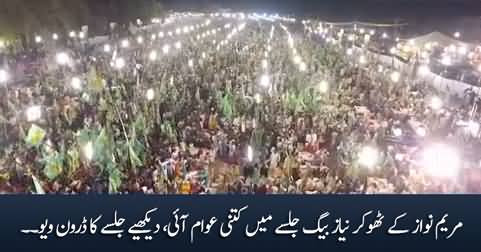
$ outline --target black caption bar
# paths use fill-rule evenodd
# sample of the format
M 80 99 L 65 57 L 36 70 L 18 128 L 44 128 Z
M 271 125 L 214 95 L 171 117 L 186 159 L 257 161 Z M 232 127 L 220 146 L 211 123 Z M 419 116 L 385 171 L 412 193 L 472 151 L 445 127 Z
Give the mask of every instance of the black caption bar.
M 335 195 L 331 196 L 202 196 L 154 196 L 130 195 L 126 196 L 4 196 L 0 198 L 2 228 L 1 239 L 8 249 L 36 249 L 67 248 L 80 251 L 91 248 L 121 251 L 131 251 L 135 249 L 152 249 L 218 251 L 216 250 L 244 251 L 249 248 L 272 249 L 279 251 L 291 251 L 295 249 L 323 248 L 328 250 L 359 251 L 405 251 L 467 249 L 478 252 L 481 246 L 476 239 L 481 222 L 477 215 L 481 209 L 479 195 L 416 196 L 393 195 L 389 196 Z

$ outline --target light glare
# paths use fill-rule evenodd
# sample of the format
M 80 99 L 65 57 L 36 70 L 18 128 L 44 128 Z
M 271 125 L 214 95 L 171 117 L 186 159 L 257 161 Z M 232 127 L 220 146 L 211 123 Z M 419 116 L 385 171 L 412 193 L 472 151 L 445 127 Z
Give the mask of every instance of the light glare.
M 378 161 L 379 155 L 378 151 L 374 148 L 370 146 L 364 146 L 359 154 L 359 163 L 367 168 L 374 168 Z
M 456 149 L 446 145 L 442 144 L 435 144 L 425 149 L 422 156 L 422 162 L 425 172 L 432 176 L 444 178 L 452 178 L 456 177 L 459 171 L 461 164 L 460 156 Z
M 41 117 L 41 107 L 37 105 L 29 107 L 26 111 L 27 121 L 30 122 L 36 121 L 40 119 Z
M 73 77 L 71 81 L 71 84 L 72 88 L 77 89 L 75 90 L 80 90 L 82 88 L 82 84 L 80 78 L 76 77 Z

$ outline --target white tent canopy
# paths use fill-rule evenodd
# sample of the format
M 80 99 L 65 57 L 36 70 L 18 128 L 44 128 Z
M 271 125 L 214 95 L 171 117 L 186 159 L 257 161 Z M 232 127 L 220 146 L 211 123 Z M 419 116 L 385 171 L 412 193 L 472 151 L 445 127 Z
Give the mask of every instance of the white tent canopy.
M 415 46 L 419 48 L 424 48 L 425 45 L 429 43 L 437 42 L 438 44 L 439 45 L 443 47 L 447 47 L 451 45 L 462 46 L 466 47 L 467 49 L 471 49 L 475 47 L 476 45 L 463 42 L 455 39 L 449 36 L 439 32 L 435 31 L 418 37 L 415 37 L 411 39 Z

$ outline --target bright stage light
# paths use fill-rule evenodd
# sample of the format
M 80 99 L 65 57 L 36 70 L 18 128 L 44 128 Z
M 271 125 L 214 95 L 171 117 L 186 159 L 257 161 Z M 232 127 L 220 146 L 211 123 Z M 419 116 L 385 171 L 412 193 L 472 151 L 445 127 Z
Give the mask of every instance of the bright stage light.
M 261 78 L 260 82 L 261 86 L 266 87 L 268 87 L 270 84 L 270 79 L 268 75 L 266 74 L 264 74 Z
M 396 71 L 392 72 L 390 77 L 392 82 L 397 83 L 400 79 L 400 73 Z
M 122 48 L 125 48 L 129 47 L 129 43 L 130 44 L 128 40 L 127 39 L 123 39 L 125 40 L 122 40 L 121 45 Z
M 157 52 L 154 50 L 150 52 L 149 55 L 149 60 L 151 61 L 155 61 L 157 58 Z
M 262 102 L 262 98 L 260 94 L 258 93 L 257 92 L 254 96 L 254 101 L 255 99 L 256 103 L 261 103 Z
M 321 93 L 325 93 L 328 92 L 329 87 L 329 83 L 327 81 L 323 80 L 324 81 L 321 81 L 319 85 L 319 89 Z
M 430 107 L 435 110 L 438 110 L 442 108 L 443 106 L 443 102 L 439 97 L 435 96 L 436 97 L 432 97 L 430 103 Z
M 367 61 L 365 56 L 363 55 L 361 55 L 359 59 L 359 63 L 361 64 L 365 64 Z
M 83 153 L 88 161 L 91 161 L 93 158 L 94 154 L 94 150 L 93 143 L 90 141 L 85 144 L 82 149 Z
M 418 127 L 416 130 L 416 134 L 421 137 L 425 137 L 427 133 L 426 128 L 422 126 Z
M 461 160 L 458 151 L 454 148 L 447 145 L 441 144 L 434 144 L 424 149 L 422 156 L 422 164 L 425 172 L 432 176 L 444 178 L 452 178 L 457 176 L 461 165 Z
M 393 131 L 392 129 L 394 136 L 399 137 L 402 135 L 402 129 L 398 128 L 393 128 Z
M 262 67 L 263 69 L 267 69 L 268 65 L 268 63 L 266 59 L 263 59 L 262 62 Z
M 425 75 L 429 73 L 430 71 L 429 66 L 425 65 L 421 65 L 418 70 L 418 71 L 421 75 Z
M 36 121 L 40 119 L 41 117 L 41 107 L 37 105 L 35 106 L 28 107 L 26 111 L 27 121 L 30 122 Z
M 167 44 L 163 46 L 162 50 L 164 54 L 167 54 L 169 52 L 170 46 Z
M 151 88 L 147 90 L 146 95 L 147 100 L 151 101 L 152 100 L 154 99 L 155 95 L 155 93 L 153 89 Z
M 307 69 L 307 65 L 303 62 L 301 62 L 299 66 L 299 70 L 302 72 L 306 71 Z
M 249 162 L 252 162 L 253 160 L 253 149 L 249 144 L 247 151 L 247 158 Z
M 68 54 L 64 52 L 59 52 L 61 53 L 57 53 L 56 58 L 57 63 L 60 65 L 65 65 L 69 63 L 70 59 L 70 58 Z
M 359 163 L 363 166 L 367 168 L 374 168 L 377 163 L 378 163 L 379 155 L 378 150 L 370 146 L 364 146 L 359 154 Z
M 0 83 L 4 83 L 8 81 L 9 77 L 9 75 L 7 71 L 3 69 L 0 69 Z
M 81 90 L 82 86 L 82 84 L 81 79 L 77 77 L 73 77 L 71 80 L 71 87 L 77 90 Z
M 296 64 L 300 64 L 302 60 L 300 56 L 299 55 L 295 55 L 293 59 L 294 63 Z
M 125 60 L 122 58 L 117 58 L 114 63 L 115 68 L 119 69 L 119 70 L 123 68 L 125 65 Z
M 111 51 L 111 49 L 110 45 L 106 44 L 104 46 L 104 52 L 108 52 L 107 53 Z

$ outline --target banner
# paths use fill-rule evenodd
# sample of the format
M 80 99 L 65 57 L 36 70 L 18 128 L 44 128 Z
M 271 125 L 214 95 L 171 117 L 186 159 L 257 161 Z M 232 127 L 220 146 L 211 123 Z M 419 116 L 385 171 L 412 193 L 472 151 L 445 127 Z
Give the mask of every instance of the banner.
M 481 202 L 477 195 L 441 195 L 437 196 L 425 195 L 382 195 L 378 196 L 356 195 L 309 196 L 302 195 L 264 196 L 221 195 L 217 196 L 153 196 L 135 195 L 113 196 L 21 196 L 1 196 L 1 240 L 5 251 L 23 251 L 27 250 L 44 251 L 64 249 L 70 251 L 85 251 L 91 248 L 100 251 L 301 251 L 480 251 L 479 230 L 481 219 L 477 215 L 481 210 Z

